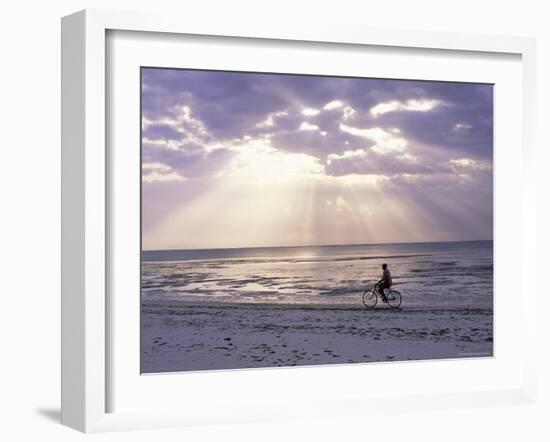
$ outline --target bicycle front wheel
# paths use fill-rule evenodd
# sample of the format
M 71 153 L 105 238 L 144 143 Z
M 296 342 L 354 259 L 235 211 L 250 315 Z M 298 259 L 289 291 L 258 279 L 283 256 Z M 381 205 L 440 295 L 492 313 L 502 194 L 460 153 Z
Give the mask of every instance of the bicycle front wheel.
M 387 299 L 388 305 L 392 308 L 396 308 L 400 307 L 402 300 L 401 294 L 398 291 L 394 290 L 390 290 L 388 294 L 387 295 Z
M 362 296 L 362 301 L 365 306 L 367 309 L 371 309 L 375 307 L 377 303 L 378 298 L 374 290 L 370 289 L 366 289 L 368 290 L 365 290 Z

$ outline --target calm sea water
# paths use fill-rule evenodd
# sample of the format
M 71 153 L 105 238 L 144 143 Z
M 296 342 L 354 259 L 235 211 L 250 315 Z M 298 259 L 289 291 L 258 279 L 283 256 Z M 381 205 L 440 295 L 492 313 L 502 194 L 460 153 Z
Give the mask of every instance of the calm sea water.
M 306 304 L 360 305 L 360 296 L 365 287 L 370 286 L 381 277 L 381 263 L 388 263 L 395 286 L 403 294 L 403 307 L 436 308 L 493 308 L 493 241 L 472 241 L 468 242 L 447 242 L 306 247 L 282 247 L 194 250 L 146 251 L 142 253 L 142 300 L 180 300 L 192 302 Z

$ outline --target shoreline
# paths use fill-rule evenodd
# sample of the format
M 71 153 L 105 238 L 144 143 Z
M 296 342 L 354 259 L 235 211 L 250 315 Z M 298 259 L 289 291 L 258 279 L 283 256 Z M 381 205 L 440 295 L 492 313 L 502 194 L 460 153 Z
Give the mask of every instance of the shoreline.
M 444 307 L 430 306 L 408 306 L 405 304 L 395 310 L 380 301 L 374 309 L 366 309 L 359 299 L 357 304 L 301 303 L 271 303 L 249 302 L 202 302 L 179 300 L 141 300 L 141 309 L 146 308 L 161 307 L 166 308 L 170 307 L 175 308 L 199 308 L 242 309 L 265 309 L 288 310 L 328 310 L 377 312 L 377 311 L 414 313 L 415 312 L 457 312 L 461 311 L 466 312 L 493 313 L 493 308 L 477 307 L 448 306 Z

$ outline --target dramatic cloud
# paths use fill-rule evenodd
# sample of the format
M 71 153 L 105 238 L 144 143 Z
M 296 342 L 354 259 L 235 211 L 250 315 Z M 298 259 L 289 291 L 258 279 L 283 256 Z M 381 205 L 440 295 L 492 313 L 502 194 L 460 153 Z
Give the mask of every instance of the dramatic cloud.
M 311 130 L 315 131 L 319 130 L 319 127 L 315 125 L 311 124 L 307 122 L 302 122 L 302 124 L 300 126 L 299 130 Z
M 142 72 L 142 160 L 144 244 L 148 248 L 185 247 L 190 236 L 207 229 L 224 228 L 233 239 L 225 245 L 246 245 L 238 240 L 240 226 L 245 226 L 256 235 L 253 245 L 317 243 L 320 236 L 343 242 L 366 242 L 482 238 L 491 237 L 492 227 L 493 90 L 491 85 L 476 84 L 226 72 L 145 68 Z M 390 225 L 383 211 L 391 211 L 394 224 Z M 385 208 L 371 203 L 381 198 L 386 202 Z M 204 241 L 204 246 L 224 246 Z
M 375 143 L 372 147 L 372 150 L 381 153 L 386 153 L 394 151 L 401 152 L 405 150 L 407 143 L 405 139 L 394 134 L 401 132 L 394 129 L 390 130 L 386 130 L 377 127 L 362 129 L 364 128 L 357 128 L 345 125 L 346 124 L 340 124 L 340 130 L 358 137 L 365 138 Z
M 420 100 L 410 99 L 405 102 L 401 102 L 395 100 L 378 104 L 370 109 L 370 113 L 375 117 L 389 112 L 406 111 L 427 112 L 442 104 L 439 100 L 432 100 L 428 99 Z
M 302 114 L 306 116 L 314 116 L 319 114 L 321 112 L 317 109 L 307 108 L 302 110 Z
M 323 106 L 323 110 L 331 110 L 339 108 L 343 106 L 343 104 L 341 101 L 337 100 L 334 100 L 328 103 Z

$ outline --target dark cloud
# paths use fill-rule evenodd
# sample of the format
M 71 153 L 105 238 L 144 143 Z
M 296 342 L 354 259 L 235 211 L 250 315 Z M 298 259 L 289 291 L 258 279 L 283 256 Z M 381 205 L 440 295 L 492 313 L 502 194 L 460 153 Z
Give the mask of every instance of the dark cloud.
M 395 125 L 400 128 L 405 136 L 415 141 L 432 145 L 478 158 L 492 159 L 493 133 L 493 86 L 464 83 L 423 83 L 421 88 L 422 96 L 438 100 L 444 104 L 429 112 L 398 112 L 385 114 L 377 119 L 384 124 Z M 466 126 L 461 130 L 456 130 L 456 124 Z
M 176 149 L 170 149 L 149 144 L 144 142 L 143 149 L 143 161 L 145 169 L 150 163 L 166 165 L 186 178 L 196 178 L 204 176 L 212 175 L 223 169 L 234 156 L 234 152 L 225 148 L 219 148 L 209 151 L 206 150 L 200 146 L 192 144 L 188 145 L 184 148 Z
M 382 222 L 377 230 L 374 222 L 373 240 L 415 239 L 419 230 L 436 239 L 475 239 L 492 237 L 493 86 L 479 84 L 325 77 L 144 68 L 142 72 L 142 89 L 143 233 L 159 239 L 165 234 L 157 227 L 180 216 L 177 236 L 189 223 L 188 216 L 178 215 L 180 208 L 200 201 L 203 212 L 197 214 L 199 227 L 210 221 L 208 197 L 219 203 L 219 192 L 229 184 L 224 172 L 230 167 L 248 167 L 246 151 L 260 146 L 261 167 L 269 168 L 270 159 L 281 157 L 292 162 L 294 157 L 280 156 L 280 152 L 301 153 L 314 157 L 323 167 L 319 173 L 308 171 L 292 182 L 296 196 L 305 198 L 294 212 L 301 225 L 310 222 L 312 232 L 325 239 L 335 232 L 336 211 L 355 210 L 342 216 L 340 227 L 344 241 L 357 222 L 357 239 L 372 225 L 361 219 L 360 207 Z M 377 175 L 376 180 L 339 179 L 348 175 Z M 258 189 L 244 188 L 237 191 L 248 197 Z M 326 103 L 340 101 L 342 105 L 324 109 Z M 267 180 L 273 193 L 282 187 Z M 261 187 L 261 198 L 267 198 L 268 187 Z M 311 209 L 314 215 L 306 223 L 304 216 Z M 370 110 L 382 104 L 383 112 L 374 113 Z M 418 103 L 433 103 L 420 111 Z M 226 202 L 232 206 L 240 202 L 236 198 Z
M 143 131 L 143 136 L 150 140 L 180 140 L 186 136 L 179 132 L 172 126 L 164 124 L 151 124 L 146 127 Z
M 326 165 L 327 173 L 335 175 L 379 172 L 384 175 L 403 173 L 429 174 L 441 171 L 451 159 L 470 158 L 485 163 L 491 163 L 493 150 L 493 89 L 491 85 L 460 83 L 323 77 L 306 75 L 286 75 L 146 68 L 142 70 L 142 115 L 152 123 L 144 128 L 144 137 L 150 140 L 174 141 L 182 145 L 197 143 L 204 148 L 208 143 L 230 144 L 231 140 L 262 136 L 269 138 L 272 146 L 281 150 L 314 156 Z M 407 150 L 420 160 L 413 162 L 398 157 L 402 152 L 386 155 L 377 154 L 372 148 L 376 146 L 376 140 L 341 130 L 342 122 L 351 127 L 359 129 L 379 128 L 389 132 L 393 128 L 399 129 L 399 136 L 407 141 Z M 201 170 L 204 174 L 209 165 L 198 166 L 202 162 L 211 162 L 214 168 L 232 155 L 227 148 L 213 156 L 205 151 L 191 152 L 185 147 L 181 152 L 155 153 L 143 150 L 152 157 L 162 157 L 177 169 Z M 440 104 L 428 111 L 412 111 L 401 108 L 375 116 L 369 111 L 381 103 L 397 102 L 403 104 L 410 100 L 434 100 Z M 370 151 L 365 158 L 343 157 L 328 164 L 329 155 L 343 156 L 344 152 L 358 149 Z M 323 110 L 324 105 L 338 99 L 344 105 L 330 110 Z M 182 106 L 189 108 L 193 119 L 181 118 Z M 303 115 L 305 107 L 321 111 L 316 115 Z M 162 123 L 163 119 L 178 120 L 177 126 Z M 429 155 L 419 151 L 430 149 Z

